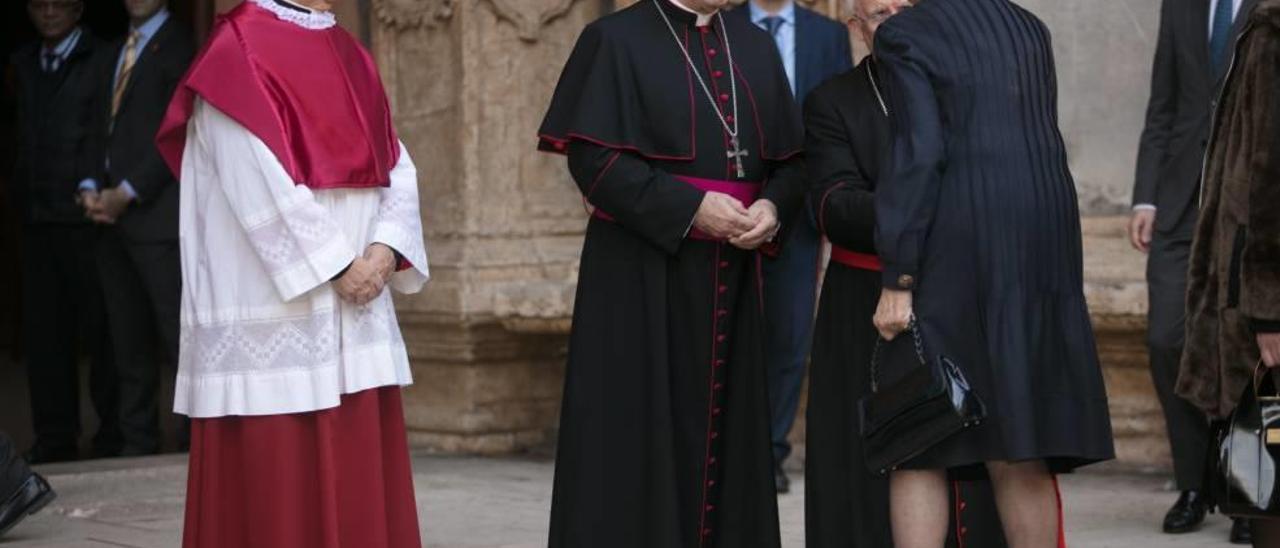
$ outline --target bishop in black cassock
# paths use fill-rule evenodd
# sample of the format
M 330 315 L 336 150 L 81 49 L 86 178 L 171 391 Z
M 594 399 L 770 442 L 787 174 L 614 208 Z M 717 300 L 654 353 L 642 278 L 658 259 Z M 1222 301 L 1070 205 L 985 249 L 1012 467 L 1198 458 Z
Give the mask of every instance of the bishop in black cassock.
M 571 174 L 594 211 L 584 243 L 564 394 L 549 543 L 552 548 L 631 548 L 674 547 L 776 548 L 780 545 L 770 443 L 768 401 L 762 351 L 761 253 L 705 233 L 696 221 L 701 206 L 717 192 L 732 195 L 746 206 L 763 199 L 774 205 L 783 228 L 803 201 L 802 126 L 782 64 L 771 37 L 748 22 L 697 14 L 672 0 L 646 0 L 594 22 L 584 30 L 565 68 L 540 131 L 540 150 L 567 155 Z

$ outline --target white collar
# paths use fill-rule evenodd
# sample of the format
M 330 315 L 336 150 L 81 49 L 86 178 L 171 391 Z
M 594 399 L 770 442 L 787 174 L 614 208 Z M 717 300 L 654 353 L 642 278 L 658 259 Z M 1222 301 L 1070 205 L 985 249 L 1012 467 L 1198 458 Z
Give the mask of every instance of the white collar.
M 672 5 L 683 11 L 696 15 L 696 26 L 704 26 L 708 25 L 715 14 L 704 14 L 697 12 L 686 6 L 679 0 L 669 0 Z
M 278 18 L 284 21 L 295 24 L 304 28 L 314 30 L 320 30 L 327 29 L 336 25 L 336 18 L 331 12 L 323 11 L 316 11 L 286 0 L 279 0 L 297 8 L 298 9 L 282 6 L 275 0 L 252 0 L 257 6 L 273 13 Z

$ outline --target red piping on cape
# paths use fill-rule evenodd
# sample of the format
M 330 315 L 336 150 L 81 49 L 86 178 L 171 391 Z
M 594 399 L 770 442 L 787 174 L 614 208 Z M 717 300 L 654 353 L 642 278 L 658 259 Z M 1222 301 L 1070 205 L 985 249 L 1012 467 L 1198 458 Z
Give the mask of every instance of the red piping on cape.
M 663 161 L 693 161 L 696 157 L 696 112 L 694 96 L 692 69 L 686 65 L 686 77 L 690 103 L 689 111 L 691 120 L 690 135 L 690 144 L 691 152 L 687 155 L 663 155 L 645 152 L 635 145 L 609 143 L 599 139 L 579 133 L 569 132 L 562 136 L 539 133 L 537 138 L 552 144 L 552 153 L 567 154 L 567 144 L 574 139 L 611 149 L 631 151 L 645 158 Z M 777 157 L 772 157 L 765 154 L 764 149 L 765 138 L 754 97 L 750 86 L 735 62 L 730 71 L 735 73 L 746 89 L 748 97 L 752 105 L 752 113 L 759 136 L 760 159 L 771 161 L 785 161 L 800 153 L 801 149 L 788 151 Z M 685 33 L 685 47 L 688 48 L 689 40 L 689 32 L 686 26 Z
M 690 154 L 681 156 L 671 156 L 646 153 L 634 145 L 614 144 L 585 135 L 569 131 L 564 137 L 558 137 L 547 134 L 538 133 L 539 139 L 552 143 L 553 153 L 567 154 L 567 146 L 570 141 L 576 139 L 607 148 L 631 151 L 645 158 L 655 160 L 678 161 L 691 161 L 696 158 L 697 149 L 696 136 L 696 120 L 692 68 L 686 64 L 686 80 L 689 100 L 690 124 Z M 688 49 L 689 39 L 689 32 L 686 26 L 685 31 L 685 48 Z

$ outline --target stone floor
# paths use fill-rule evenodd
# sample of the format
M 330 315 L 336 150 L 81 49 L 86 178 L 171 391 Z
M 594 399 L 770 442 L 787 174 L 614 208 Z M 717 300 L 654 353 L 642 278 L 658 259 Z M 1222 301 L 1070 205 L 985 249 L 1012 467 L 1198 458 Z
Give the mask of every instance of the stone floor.
M 115 547 L 166 548 L 180 545 L 185 463 L 181 455 L 42 467 L 61 497 L 43 512 L 25 522 L 0 542 L 2 548 L 52 547 L 65 548 Z M 458 458 L 420 455 L 415 458 L 415 476 L 424 542 L 428 548 L 541 548 L 545 543 L 552 465 L 544 460 Z M 1155 527 L 1172 496 L 1163 490 L 1163 480 L 1153 476 L 1104 472 L 1075 475 L 1064 479 L 1070 545 L 1074 548 L 1184 547 L 1226 548 L 1227 520 L 1214 516 L 1202 532 L 1175 537 L 1160 535 Z M 780 498 L 785 548 L 803 547 L 803 485 L 797 492 Z

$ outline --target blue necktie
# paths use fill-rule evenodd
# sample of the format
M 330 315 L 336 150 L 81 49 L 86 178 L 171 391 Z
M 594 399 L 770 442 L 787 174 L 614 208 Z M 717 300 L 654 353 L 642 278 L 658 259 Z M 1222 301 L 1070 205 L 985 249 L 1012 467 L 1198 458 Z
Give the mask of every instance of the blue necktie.
M 1218 0 L 1213 14 L 1212 29 L 1209 46 L 1211 66 L 1216 77 L 1223 70 L 1228 59 L 1229 37 L 1234 17 L 1233 0 Z
M 770 35 L 776 38 L 780 29 L 784 23 L 784 19 L 779 16 L 769 16 L 763 18 L 761 21 L 764 25 L 765 30 L 770 33 Z

